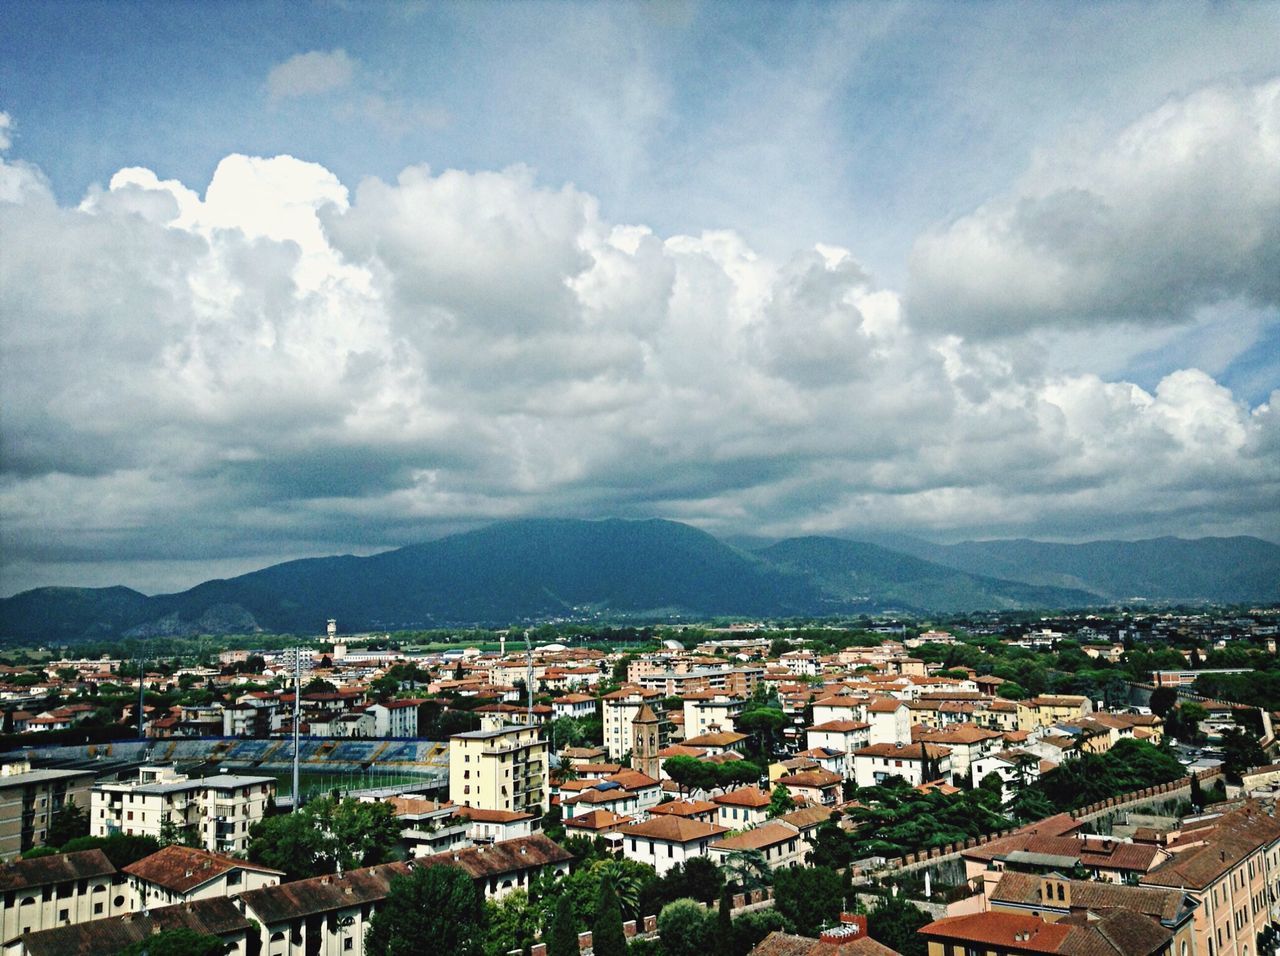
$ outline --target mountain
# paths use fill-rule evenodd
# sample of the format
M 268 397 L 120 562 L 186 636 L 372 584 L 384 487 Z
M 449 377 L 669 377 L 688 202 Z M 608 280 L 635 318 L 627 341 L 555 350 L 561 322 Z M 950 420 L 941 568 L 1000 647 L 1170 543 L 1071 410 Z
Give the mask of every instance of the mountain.
M 775 566 L 805 575 L 817 584 L 833 604 L 864 604 L 883 607 L 896 606 L 908 611 L 946 612 L 1037 607 L 1079 607 L 1097 603 L 1096 595 L 1077 589 L 1032 585 L 959 571 L 871 543 L 817 536 L 788 539 L 755 552 Z
M 341 556 L 291 561 L 226 580 L 210 580 L 184 592 L 149 597 L 128 589 L 42 588 L 0 600 L 0 637 L 45 643 L 107 637 L 253 632 L 320 633 L 327 618 L 336 617 L 348 631 L 505 624 L 567 617 L 654 620 L 724 616 L 781 617 L 894 610 L 928 612 L 1089 606 L 1140 595 L 1164 600 L 1261 601 L 1280 598 L 1280 548 L 1252 538 L 1048 545 L 1032 541 L 976 542 L 943 546 L 899 536 L 874 543 L 824 537 L 794 538 L 741 550 L 687 525 L 669 521 L 531 519 L 507 522 L 367 557 Z
M 1141 599 L 1165 602 L 1247 603 L 1280 601 L 1280 546 L 1253 536 L 1190 538 L 1164 537 L 1135 541 L 1104 540 L 1077 544 L 1060 544 L 1021 539 L 962 542 L 943 546 L 905 537 L 894 538 L 894 547 L 914 556 L 966 572 L 992 575 L 1029 584 L 1083 589 L 1110 603 Z

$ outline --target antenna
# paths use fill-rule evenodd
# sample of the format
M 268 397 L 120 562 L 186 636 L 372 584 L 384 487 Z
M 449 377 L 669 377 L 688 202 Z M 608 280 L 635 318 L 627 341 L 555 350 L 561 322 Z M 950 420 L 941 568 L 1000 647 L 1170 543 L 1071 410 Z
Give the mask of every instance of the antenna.
M 138 662 L 139 698 L 137 719 L 139 739 L 144 739 L 144 706 L 145 684 L 145 658 L 142 653 L 142 647 L 139 643 Z
M 527 722 L 531 727 L 533 724 L 533 667 L 532 648 L 527 631 L 524 636 L 526 647 L 527 666 L 526 671 L 527 707 Z

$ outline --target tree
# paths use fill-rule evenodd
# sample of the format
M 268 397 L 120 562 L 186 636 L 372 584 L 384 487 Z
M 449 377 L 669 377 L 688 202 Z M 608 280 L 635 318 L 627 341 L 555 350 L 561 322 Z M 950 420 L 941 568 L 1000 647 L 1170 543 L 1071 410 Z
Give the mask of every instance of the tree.
M 838 920 L 843 905 L 844 889 L 840 876 L 836 871 L 828 868 L 811 867 L 783 869 L 774 874 L 774 889 L 775 909 L 794 926 L 797 933 L 807 936 L 816 936 L 821 928 Z
M 592 925 L 592 939 L 594 956 L 626 956 L 627 946 L 622 924 L 622 915 L 618 897 L 611 880 L 605 877 L 600 882 L 595 915 Z
M 785 918 L 774 909 L 764 909 L 745 913 L 733 920 L 733 956 L 745 956 L 759 944 L 766 936 L 775 931 L 788 931 L 792 928 Z
M 658 928 L 665 956 L 703 956 L 711 936 L 708 915 L 702 906 L 694 900 L 686 898 L 676 900 L 664 906 L 658 917 Z
M 175 928 L 153 934 L 126 947 L 119 951 L 119 956 L 222 956 L 228 948 L 218 936 L 201 934 L 186 928 Z
M 1224 754 L 1224 768 L 1233 781 L 1239 780 L 1243 772 L 1253 767 L 1267 763 L 1267 758 L 1257 739 L 1244 728 L 1235 728 L 1222 734 L 1222 743 Z
M 979 788 L 994 794 L 999 799 L 1003 800 L 1004 781 L 1000 774 L 994 770 L 985 775 L 978 784 Z
M 484 948 L 487 956 L 502 956 L 514 950 L 523 950 L 535 941 L 540 927 L 540 911 L 531 901 L 529 894 L 522 890 L 515 890 L 498 901 L 486 901 L 485 907 L 488 930 Z
M 61 809 L 54 814 L 45 839 L 47 845 L 60 847 L 74 839 L 89 836 L 89 821 L 87 811 L 77 805 L 73 797 L 69 797 Z
M 331 858 L 331 846 L 329 836 L 316 827 L 313 817 L 302 811 L 263 819 L 251 826 L 248 856 L 251 861 L 285 872 L 287 881 L 298 880 L 334 872 L 335 866 Z
M 758 850 L 736 850 L 726 855 L 721 861 L 721 868 L 727 873 L 727 884 L 747 892 L 765 887 L 770 883 L 772 871 L 763 854 Z
M 547 956 L 579 956 L 578 936 L 578 924 L 575 918 L 572 902 L 567 894 L 562 893 L 558 896 L 554 917 L 547 940 Z
M 415 956 L 428 948 L 433 952 L 456 954 L 460 956 L 481 956 L 488 921 L 481 895 L 469 875 L 460 868 L 442 864 L 415 867 L 408 876 L 399 875 L 392 878 L 387 896 L 370 921 L 365 941 L 366 956 Z
M 770 802 L 766 811 L 769 818 L 778 817 L 795 809 L 795 803 L 786 786 L 778 784 L 772 792 Z
M 179 826 L 167 817 L 161 822 L 159 841 L 162 847 L 174 845 L 197 848 L 202 846 L 198 833 L 193 825 Z
M 1193 812 L 1198 811 L 1206 805 L 1204 793 L 1197 773 L 1193 770 L 1190 777 L 1189 792 L 1189 800 L 1193 808 Z
M 1149 706 L 1153 714 L 1164 719 L 1177 703 L 1178 695 L 1177 689 L 1173 687 L 1162 686 L 1156 688 L 1151 694 Z
M 726 886 L 721 893 L 711 947 L 712 956 L 734 956 L 734 944 L 732 918 L 732 893 Z
M 86 836 L 73 839 L 62 846 L 61 852 L 68 853 L 92 849 L 101 849 L 111 863 L 119 870 L 159 850 L 160 846 L 157 840 L 148 836 L 117 833 L 104 837 Z
M 1199 723 L 1210 715 L 1204 706 L 1194 702 L 1187 702 L 1180 705 L 1177 710 L 1180 722 L 1186 739 L 1195 740 L 1200 737 Z
M 883 899 L 868 921 L 868 932 L 872 939 L 905 956 L 925 956 L 927 949 L 926 943 L 917 931 L 931 921 L 931 917 L 904 899 L 896 896 L 891 896 Z
M 251 827 L 248 854 L 252 861 L 284 871 L 290 879 L 300 879 L 335 872 L 339 864 L 345 869 L 374 865 L 395 859 L 400 836 L 400 826 L 389 803 L 364 803 L 351 799 L 322 798 L 311 802 L 295 813 L 263 819 Z

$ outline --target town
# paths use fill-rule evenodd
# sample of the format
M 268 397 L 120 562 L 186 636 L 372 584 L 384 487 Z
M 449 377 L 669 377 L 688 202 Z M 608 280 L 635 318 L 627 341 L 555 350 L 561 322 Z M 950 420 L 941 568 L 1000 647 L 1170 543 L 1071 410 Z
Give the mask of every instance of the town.
M 1280 763 L 1274 762 L 1280 613 L 1267 608 L 1126 612 L 1043 618 L 995 614 L 925 623 L 898 619 L 615 628 L 571 626 L 464 633 L 342 635 L 335 620 L 315 639 L 227 640 L 193 655 L 140 659 L 26 650 L 4 657 L 0 821 L 6 954 L 213 952 L 250 956 L 459 952 L 492 954 L 681 953 L 949 956 L 959 953 L 1173 956 L 1263 956 L 1275 951 L 1280 920 Z M 406 951 L 391 941 L 432 939 Z

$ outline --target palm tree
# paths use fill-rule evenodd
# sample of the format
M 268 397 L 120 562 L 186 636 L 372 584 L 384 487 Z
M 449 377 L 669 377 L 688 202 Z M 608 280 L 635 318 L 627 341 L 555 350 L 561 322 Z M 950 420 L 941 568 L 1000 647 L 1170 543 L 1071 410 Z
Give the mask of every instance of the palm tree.
M 726 855 L 721 862 L 722 868 L 727 871 L 728 883 L 741 887 L 744 893 L 763 888 L 771 883 L 771 870 L 762 853 L 757 850 L 738 850 Z
M 640 894 L 642 886 L 639 878 L 635 873 L 630 871 L 618 860 L 598 861 L 593 867 L 600 877 L 611 881 L 623 911 L 635 916 L 638 912 Z

